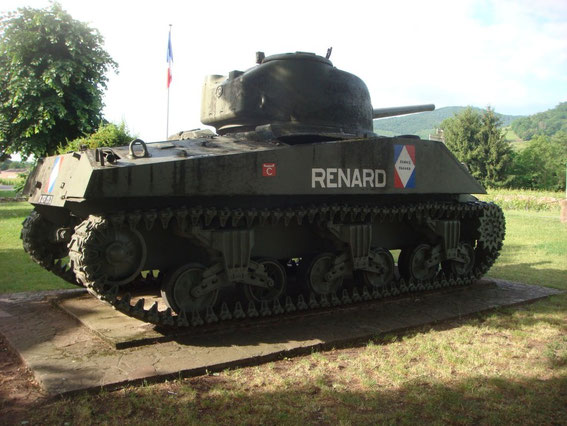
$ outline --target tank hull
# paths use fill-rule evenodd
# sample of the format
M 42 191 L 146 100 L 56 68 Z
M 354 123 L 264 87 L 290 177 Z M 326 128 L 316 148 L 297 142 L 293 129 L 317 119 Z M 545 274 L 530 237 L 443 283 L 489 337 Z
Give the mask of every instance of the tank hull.
M 120 159 L 113 164 L 101 165 L 93 151 L 47 158 L 31 176 L 26 189 L 33 205 L 62 207 L 83 218 L 89 214 L 152 206 L 176 205 L 223 204 L 250 207 L 267 202 L 275 206 L 278 199 L 283 202 L 335 202 L 343 197 L 350 198 L 360 197 L 377 203 L 382 198 L 426 195 L 447 195 L 485 193 L 484 189 L 440 142 L 400 138 L 372 138 L 324 142 L 305 145 L 289 145 L 275 142 L 252 145 L 221 137 L 148 145 L 149 158 L 128 159 L 128 148 L 113 148 L 113 153 Z M 187 157 L 179 157 L 180 152 Z

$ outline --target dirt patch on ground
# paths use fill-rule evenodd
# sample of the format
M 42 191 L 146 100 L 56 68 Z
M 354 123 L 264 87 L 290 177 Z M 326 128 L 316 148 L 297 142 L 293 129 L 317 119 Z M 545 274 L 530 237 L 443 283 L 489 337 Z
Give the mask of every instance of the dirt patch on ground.
M 46 396 L 34 381 L 32 373 L 28 370 L 18 356 L 14 354 L 6 342 L 3 336 L 0 335 L 0 424 L 14 424 L 19 423 L 24 420 L 29 409 L 42 403 L 47 400 Z

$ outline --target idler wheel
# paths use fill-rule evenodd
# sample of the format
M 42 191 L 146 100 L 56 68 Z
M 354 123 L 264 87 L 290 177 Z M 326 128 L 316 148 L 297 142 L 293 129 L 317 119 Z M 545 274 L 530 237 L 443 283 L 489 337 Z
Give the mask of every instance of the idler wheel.
M 218 290 L 214 290 L 199 297 L 194 297 L 191 291 L 202 283 L 202 276 L 205 269 L 202 265 L 191 263 L 180 267 L 166 275 L 161 291 L 161 294 L 167 306 L 177 313 L 184 311 L 186 312 L 201 311 L 215 304 L 218 294 Z
M 106 277 L 106 284 L 119 285 L 128 283 L 135 279 L 140 273 L 145 263 L 146 257 L 146 246 L 143 238 L 139 232 L 126 228 L 116 229 L 111 227 L 107 227 L 98 234 L 96 239 L 101 247 L 99 260 L 101 271 Z
M 370 266 L 374 269 L 378 270 L 379 272 L 361 270 L 356 273 L 363 284 L 373 287 L 383 287 L 390 283 L 393 279 L 395 266 L 393 257 L 389 250 L 382 248 L 373 248 L 370 253 Z
M 434 278 L 437 273 L 439 268 L 439 263 L 431 263 L 432 255 L 432 247 L 427 244 L 421 244 L 417 246 L 410 252 L 405 253 L 402 250 L 401 259 L 403 259 L 398 263 L 401 268 L 401 273 L 405 278 L 420 281 L 426 281 Z
M 73 271 L 69 268 L 68 259 L 69 251 L 65 242 L 56 242 L 50 240 L 50 236 L 56 234 L 57 226 L 46 219 L 41 214 L 34 210 L 30 214 L 24 221 L 20 237 L 22 240 L 24 249 L 36 263 L 72 284 L 80 286 L 75 277 Z
M 35 262 L 48 269 L 52 266 L 54 259 L 63 258 L 69 254 L 65 243 L 56 243 L 49 240 L 49 236 L 55 233 L 56 226 L 47 220 L 36 211 L 32 211 L 28 217 L 23 222 L 23 228 L 20 237 L 23 241 L 24 250 L 30 255 Z
M 458 276 L 463 276 L 469 274 L 472 270 L 474 266 L 475 262 L 475 253 L 474 249 L 471 244 L 465 242 L 461 242 L 458 246 L 460 256 L 464 258 L 464 261 L 452 260 L 447 261 L 443 266 L 446 267 L 447 263 L 451 272 Z
M 335 293 L 339 288 L 343 281 L 343 274 L 339 274 L 330 277 L 334 265 L 335 257 L 332 253 L 323 253 L 314 257 L 309 264 L 305 276 L 309 289 L 319 295 L 327 295 Z
M 266 301 L 270 302 L 276 300 L 284 293 L 287 283 L 287 275 L 284 267 L 275 259 L 261 259 L 256 262 L 263 266 L 266 273 L 273 281 L 274 284 L 272 288 L 266 288 L 250 285 L 244 285 L 244 294 L 249 301 L 258 302 Z

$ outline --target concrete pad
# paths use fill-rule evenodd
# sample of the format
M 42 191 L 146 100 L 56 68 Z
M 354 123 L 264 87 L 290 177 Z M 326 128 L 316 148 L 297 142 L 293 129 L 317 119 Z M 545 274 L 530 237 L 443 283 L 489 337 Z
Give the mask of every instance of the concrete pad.
M 129 317 L 113 309 L 106 303 L 102 302 L 86 292 L 75 297 L 62 298 L 58 297 L 52 299 L 53 304 L 59 307 L 64 311 L 77 320 L 108 343 L 118 349 L 169 340 L 166 335 L 155 330 L 155 326 L 151 324 Z M 149 306 L 154 302 L 151 300 Z M 164 310 L 163 306 L 160 310 Z
M 235 327 L 209 334 L 178 333 L 169 335 L 143 322 L 127 317 L 79 289 L 55 292 L 9 294 L 0 296 L 0 331 L 22 358 L 46 392 L 53 395 L 104 387 L 118 387 L 124 384 L 144 380 L 152 381 L 175 377 L 203 374 L 207 371 L 217 371 L 227 368 L 254 364 L 319 349 L 352 345 L 384 333 L 398 332 L 412 327 L 453 319 L 502 306 L 508 306 L 535 300 L 562 292 L 554 289 L 496 280 L 482 280 L 469 287 L 453 289 L 435 293 L 412 295 L 388 301 L 374 301 L 332 313 L 270 322 L 266 325 L 239 329 Z M 54 299 L 65 311 L 53 305 Z

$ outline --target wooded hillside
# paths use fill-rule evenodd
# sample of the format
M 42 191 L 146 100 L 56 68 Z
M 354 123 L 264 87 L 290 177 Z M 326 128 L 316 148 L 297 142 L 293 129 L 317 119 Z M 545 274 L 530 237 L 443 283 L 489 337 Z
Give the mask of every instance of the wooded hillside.
M 546 111 L 518 119 L 512 122 L 511 126 L 518 136 L 525 140 L 530 140 L 537 135 L 553 136 L 560 131 L 567 133 L 567 102 L 562 102 L 554 108 Z
M 389 118 L 374 120 L 374 131 L 378 134 L 388 136 L 407 134 L 414 134 L 420 136 L 421 138 L 428 139 L 429 134 L 434 133 L 436 128 L 438 128 L 442 121 L 455 115 L 463 111 L 467 107 L 457 106 L 439 108 L 434 111 Z M 508 126 L 513 121 L 521 117 L 519 116 L 496 114 L 500 119 L 503 126 Z M 483 109 L 473 107 L 472 109 L 479 112 L 483 112 Z

